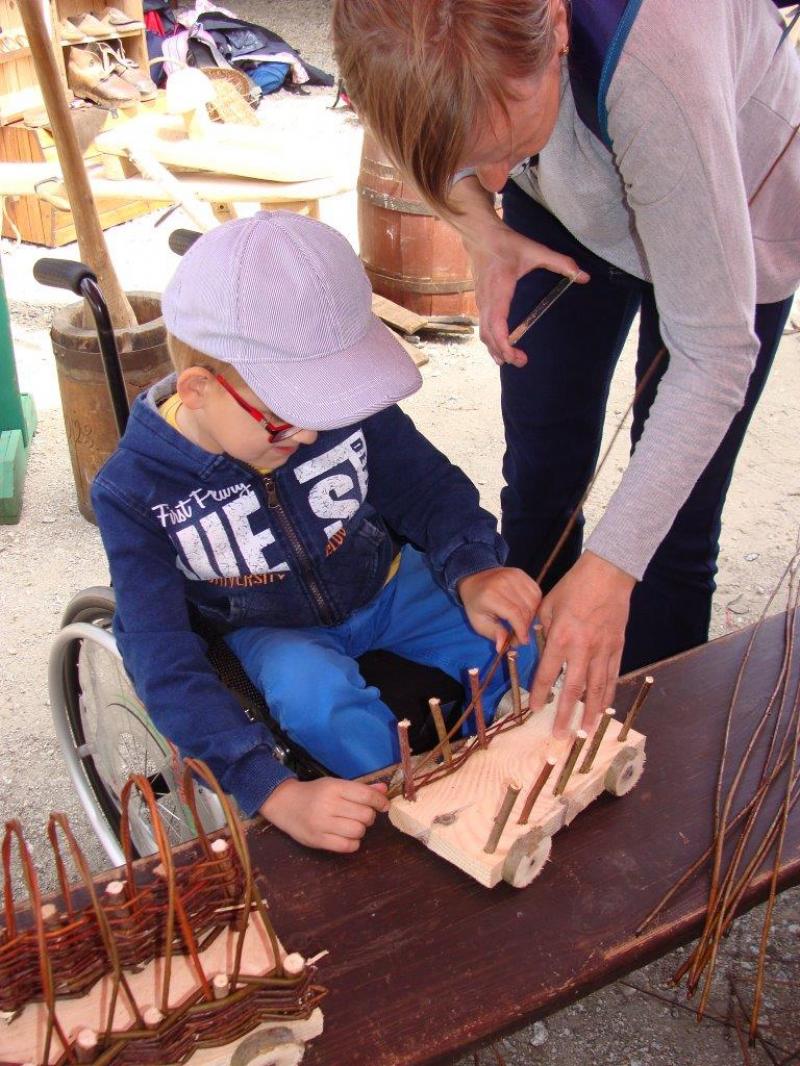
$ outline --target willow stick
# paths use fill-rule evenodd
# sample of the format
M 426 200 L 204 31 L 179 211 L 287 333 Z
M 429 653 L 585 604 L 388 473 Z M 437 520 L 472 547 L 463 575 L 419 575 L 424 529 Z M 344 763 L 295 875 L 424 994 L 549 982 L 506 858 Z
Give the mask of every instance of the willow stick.
M 587 738 L 587 733 L 582 730 L 578 730 L 575 735 L 570 751 L 555 786 L 553 794 L 556 796 L 562 795 L 571 776 L 578 758 Z
M 522 713 L 521 691 L 520 686 L 518 664 L 518 656 L 516 651 L 512 649 L 507 652 L 506 660 L 508 668 L 512 698 L 513 715 L 518 718 Z
M 611 720 L 615 717 L 615 712 L 614 708 L 607 708 L 601 717 L 596 728 L 589 748 L 579 769 L 580 774 L 588 773 L 591 769 L 598 751 L 609 725 Z
M 408 734 L 410 723 L 409 719 L 404 719 L 397 723 L 398 738 L 400 748 L 403 777 L 403 795 L 406 800 L 414 801 L 416 797 L 416 790 L 413 775 L 410 744 Z
M 499 841 L 520 791 L 521 787 L 518 783 L 512 780 L 507 783 L 506 791 L 491 831 L 483 850 L 487 854 L 493 854 L 496 850 Z
M 529 792 L 526 798 L 517 824 L 525 825 L 536 802 L 557 763 L 556 759 L 550 756 L 545 761 L 538 777 Z
M 479 679 L 479 672 L 478 668 L 474 667 L 468 670 L 477 736 L 479 746 L 484 749 L 487 747 L 485 716 L 481 695 L 481 689 Z
M 439 747 L 442 753 L 445 763 L 449 765 L 452 763 L 452 751 L 445 724 L 441 708 L 441 701 L 437 698 L 433 697 L 429 699 L 429 706 L 436 730 L 439 743 Z
M 651 690 L 654 683 L 654 679 L 651 675 L 647 675 L 644 679 L 639 691 L 636 696 L 632 705 L 627 714 L 622 727 L 617 739 L 621 742 L 625 741 L 639 714 L 645 701 Z

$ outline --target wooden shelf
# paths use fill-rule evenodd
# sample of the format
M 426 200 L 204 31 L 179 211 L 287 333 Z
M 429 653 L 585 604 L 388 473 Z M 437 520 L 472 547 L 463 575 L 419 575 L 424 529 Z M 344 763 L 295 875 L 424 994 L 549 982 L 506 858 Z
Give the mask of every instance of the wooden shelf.
M 19 4 L 37 3 L 47 10 L 57 64 L 67 89 L 67 67 L 70 47 L 89 47 L 92 43 L 119 42 L 118 47 L 143 70 L 147 70 L 148 59 L 142 0 L 44 0 L 0 0 L 0 26 L 5 28 L 3 36 L 8 44 L 23 30 L 19 23 Z M 36 163 L 56 160 L 56 150 L 47 127 L 28 127 L 22 120 L 28 112 L 40 110 L 43 105 L 30 48 L 20 41 L 20 46 L 0 54 L 0 164 Z M 32 195 L 7 197 L 2 229 L 4 236 L 21 236 L 23 240 L 54 247 L 75 240 L 75 232 L 71 212 L 57 209 Z M 112 3 L 138 24 L 128 28 L 122 28 L 101 37 L 86 35 L 79 41 L 61 40 L 59 27 L 63 19 L 93 11 L 99 16 Z M 105 228 L 152 209 L 152 204 L 138 200 L 122 201 L 98 201 L 101 224 Z M 97 148 L 90 145 L 85 155 L 88 160 L 97 155 Z M 118 121 L 109 113 L 105 123 L 107 127 Z
M 60 39 L 60 43 L 62 47 L 70 47 L 74 46 L 79 47 L 89 44 L 114 40 L 124 38 L 131 38 L 140 36 L 143 31 L 143 27 L 132 29 L 106 35 L 101 37 L 91 36 L 87 36 L 79 41 L 72 41 Z
M 20 48 L 5 52 L 0 52 L 0 65 L 10 62 L 15 62 L 30 57 L 31 53 L 30 49 L 26 47 Z

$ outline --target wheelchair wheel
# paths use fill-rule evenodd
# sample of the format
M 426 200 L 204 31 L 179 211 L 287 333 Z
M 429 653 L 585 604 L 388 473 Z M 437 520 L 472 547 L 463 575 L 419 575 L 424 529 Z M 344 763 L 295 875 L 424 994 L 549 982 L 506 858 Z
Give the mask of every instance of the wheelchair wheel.
M 122 787 L 131 773 L 142 773 L 153 786 L 163 824 L 173 845 L 197 836 L 190 808 L 181 799 L 172 750 L 153 724 L 125 672 L 111 628 L 115 604 L 113 590 L 97 586 L 75 595 L 62 617 L 62 627 L 50 654 L 49 689 L 55 728 L 69 772 L 87 816 L 111 862 L 120 866 L 124 860 L 119 838 Z M 156 849 L 149 812 L 137 793 L 131 800 L 131 837 L 138 855 L 152 854 Z M 199 816 L 206 830 L 219 829 L 225 822 L 215 794 L 196 783 Z

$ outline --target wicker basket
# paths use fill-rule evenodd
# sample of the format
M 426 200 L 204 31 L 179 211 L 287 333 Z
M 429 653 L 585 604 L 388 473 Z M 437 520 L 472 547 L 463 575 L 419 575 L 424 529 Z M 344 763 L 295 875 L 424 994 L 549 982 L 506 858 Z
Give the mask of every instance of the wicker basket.
M 252 84 L 245 73 L 233 68 L 203 67 L 202 72 L 213 81 L 215 96 L 213 101 L 207 105 L 210 115 L 215 121 L 253 126 L 260 125 L 252 105 Z

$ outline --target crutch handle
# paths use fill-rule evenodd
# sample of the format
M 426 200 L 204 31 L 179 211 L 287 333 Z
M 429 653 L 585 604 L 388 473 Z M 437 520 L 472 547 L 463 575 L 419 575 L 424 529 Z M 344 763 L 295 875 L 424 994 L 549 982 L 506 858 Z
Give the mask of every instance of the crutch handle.
M 74 261 L 55 258 L 41 258 L 34 263 L 33 274 L 36 280 L 41 284 L 70 291 L 79 296 L 83 296 L 82 284 L 87 278 L 96 281 L 96 274 L 83 263 Z
M 177 255 L 182 256 L 190 249 L 197 239 L 201 236 L 200 232 L 183 228 L 179 228 L 171 232 L 168 242 L 171 250 Z

